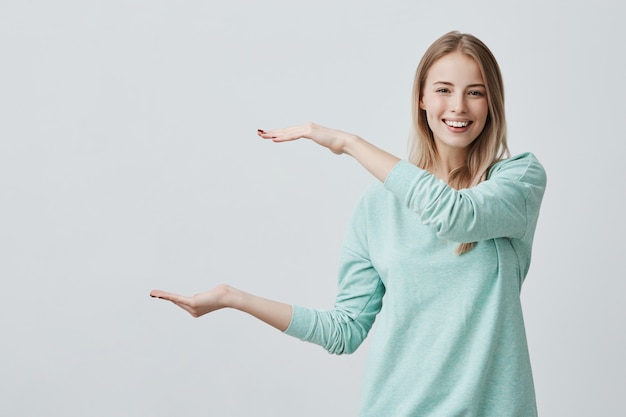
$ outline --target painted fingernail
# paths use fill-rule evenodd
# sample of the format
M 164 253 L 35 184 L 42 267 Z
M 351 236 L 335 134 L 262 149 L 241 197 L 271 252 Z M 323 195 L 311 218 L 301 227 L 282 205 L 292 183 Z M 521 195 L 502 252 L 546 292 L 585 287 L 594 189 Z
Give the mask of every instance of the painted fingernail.
M 264 130 L 260 129 L 256 130 L 260 133 L 265 133 Z

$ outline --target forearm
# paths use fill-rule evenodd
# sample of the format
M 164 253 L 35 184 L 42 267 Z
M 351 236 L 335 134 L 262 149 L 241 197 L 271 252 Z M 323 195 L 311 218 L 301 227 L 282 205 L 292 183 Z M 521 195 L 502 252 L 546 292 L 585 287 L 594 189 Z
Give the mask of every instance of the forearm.
M 291 321 L 293 311 L 291 305 L 263 298 L 229 286 L 224 297 L 225 306 L 247 313 L 256 318 L 272 326 L 281 331 L 283 331 L 287 329 Z
M 384 182 L 388 175 L 396 164 L 401 160 L 399 158 L 377 147 L 358 136 L 349 134 L 344 141 L 343 152 L 351 156 L 355 159 L 365 168 L 380 181 Z

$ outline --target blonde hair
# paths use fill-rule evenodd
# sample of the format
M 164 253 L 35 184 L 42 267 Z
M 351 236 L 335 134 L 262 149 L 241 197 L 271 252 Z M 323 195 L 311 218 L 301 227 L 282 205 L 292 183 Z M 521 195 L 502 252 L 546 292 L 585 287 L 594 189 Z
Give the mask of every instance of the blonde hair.
M 485 180 L 489 170 L 497 161 L 511 156 L 507 145 L 503 82 L 499 66 L 495 58 L 487 46 L 473 35 L 452 31 L 437 39 L 426 51 L 417 68 L 414 81 L 412 110 L 413 122 L 413 132 L 409 148 L 409 161 L 421 168 L 426 169 L 435 165 L 437 152 L 433 134 L 428 124 L 425 110 L 420 109 L 420 103 L 423 93 L 424 84 L 429 70 L 436 61 L 446 55 L 459 51 L 472 58 L 477 64 L 485 83 L 488 111 L 486 123 L 482 131 L 469 147 L 468 154 L 464 165 L 449 173 L 448 184 L 456 189 L 470 188 Z M 460 244 L 456 251 L 457 255 L 470 251 L 476 242 Z

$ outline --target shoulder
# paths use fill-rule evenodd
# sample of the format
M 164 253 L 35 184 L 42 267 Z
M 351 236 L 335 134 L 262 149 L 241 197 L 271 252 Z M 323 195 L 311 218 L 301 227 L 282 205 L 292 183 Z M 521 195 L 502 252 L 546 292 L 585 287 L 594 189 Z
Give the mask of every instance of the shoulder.
M 358 217 L 363 216 L 369 218 L 381 216 L 395 210 L 399 203 L 398 199 L 388 190 L 385 187 L 383 183 L 377 182 L 369 185 L 365 188 L 355 208 L 355 213 Z
M 493 165 L 488 174 L 488 179 L 504 178 L 533 184 L 541 187 L 545 187 L 547 179 L 546 171 L 535 155 L 530 152 L 525 152 L 500 161 Z
M 366 187 L 360 198 L 359 205 L 371 206 L 380 204 L 384 203 L 393 199 L 393 195 L 386 189 L 383 183 L 377 182 L 373 183 Z

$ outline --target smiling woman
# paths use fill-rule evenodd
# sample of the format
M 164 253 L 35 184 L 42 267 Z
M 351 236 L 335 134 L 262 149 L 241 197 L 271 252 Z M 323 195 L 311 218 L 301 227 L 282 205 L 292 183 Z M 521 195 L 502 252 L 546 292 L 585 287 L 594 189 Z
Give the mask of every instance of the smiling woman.
M 460 52 L 455 52 L 438 59 L 429 70 L 419 105 L 420 109 L 426 112 L 429 126 L 432 132 L 439 158 L 438 162 L 443 165 L 431 167 L 442 180 L 447 181 L 447 174 L 459 166 L 463 166 L 466 158 L 467 148 L 481 133 L 486 123 L 488 112 L 488 106 L 485 87 L 479 66 L 472 58 Z
M 368 189 L 355 209 L 345 238 L 339 271 L 339 290 L 333 310 L 322 311 L 264 299 L 224 284 L 190 298 L 155 289 L 150 296 L 170 300 L 196 318 L 220 308 L 233 308 L 249 314 L 294 337 L 320 345 L 333 354 L 353 353 L 366 337 L 378 316 L 379 323 L 372 341 L 362 387 L 360 417 L 468 416 L 479 417 L 536 417 L 537 410 L 520 300 L 521 285 L 529 269 L 534 235 L 546 183 L 544 168 L 530 152 L 510 158 L 506 140 L 502 78 L 495 59 L 487 47 L 473 35 L 450 32 L 433 43 L 422 58 L 415 75 L 413 116 L 415 135 L 408 161 L 403 161 L 353 134 L 309 123 L 287 128 L 257 131 L 260 138 L 281 142 L 307 138 L 337 154 L 350 154 L 381 182 Z

